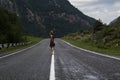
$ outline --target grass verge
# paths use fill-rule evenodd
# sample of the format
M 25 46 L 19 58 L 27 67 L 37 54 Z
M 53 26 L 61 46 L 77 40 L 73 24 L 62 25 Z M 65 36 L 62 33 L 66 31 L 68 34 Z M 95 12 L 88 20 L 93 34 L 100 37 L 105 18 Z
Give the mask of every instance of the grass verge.
M 43 38 L 35 37 L 27 36 L 27 40 L 32 42 L 29 44 L 24 45 L 20 46 L 11 47 L 7 48 L 3 48 L 0 50 L 0 54 L 3 53 L 13 52 L 18 50 L 26 48 L 31 46 L 41 41 L 42 39 L 43 41 Z
M 78 47 L 79 47 L 89 50 L 101 53 L 115 56 L 120 56 L 120 52 L 119 48 L 106 48 L 108 49 L 103 48 L 99 48 L 91 42 L 86 42 L 81 40 L 77 40 L 69 38 L 64 38 L 66 37 L 62 38 L 62 40 L 64 40 Z

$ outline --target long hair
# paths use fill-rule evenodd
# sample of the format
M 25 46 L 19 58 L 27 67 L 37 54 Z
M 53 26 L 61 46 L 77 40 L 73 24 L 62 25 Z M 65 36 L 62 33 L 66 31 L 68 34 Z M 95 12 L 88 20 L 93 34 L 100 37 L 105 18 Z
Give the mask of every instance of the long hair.
M 53 31 L 50 31 L 50 35 L 54 35 Z

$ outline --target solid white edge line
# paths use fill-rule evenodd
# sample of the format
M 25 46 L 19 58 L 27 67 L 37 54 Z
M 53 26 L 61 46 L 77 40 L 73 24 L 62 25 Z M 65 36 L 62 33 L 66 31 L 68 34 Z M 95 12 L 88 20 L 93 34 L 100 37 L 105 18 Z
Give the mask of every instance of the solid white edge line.
M 53 55 L 51 56 L 51 60 L 50 73 L 49 80 L 55 80 L 55 72 L 54 59 L 54 52 L 53 50 Z
M 98 55 L 111 58 L 113 59 L 120 60 L 120 58 L 119 58 L 112 56 L 100 53 L 88 50 L 75 46 L 63 40 L 62 41 L 71 46 L 84 51 L 92 53 Z
M 33 47 L 37 45 L 43 41 L 41 41 L 39 42 L 34 45 L 24 49 L 20 50 L 16 52 L 5 55 L 0 57 L 0 59 L 2 59 L 10 56 L 18 53 L 24 51 Z

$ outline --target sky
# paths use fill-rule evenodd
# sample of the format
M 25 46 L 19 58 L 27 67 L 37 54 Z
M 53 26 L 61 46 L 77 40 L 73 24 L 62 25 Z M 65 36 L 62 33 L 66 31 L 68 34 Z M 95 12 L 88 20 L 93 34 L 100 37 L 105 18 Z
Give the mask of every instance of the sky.
M 85 14 L 98 20 L 99 19 L 101 19 L 103 23 L 109 24 L 110 22 L 119 16 L 120 16 L 120 0 L 69 0 L 73 6 L 74 6 L 84 13 Z

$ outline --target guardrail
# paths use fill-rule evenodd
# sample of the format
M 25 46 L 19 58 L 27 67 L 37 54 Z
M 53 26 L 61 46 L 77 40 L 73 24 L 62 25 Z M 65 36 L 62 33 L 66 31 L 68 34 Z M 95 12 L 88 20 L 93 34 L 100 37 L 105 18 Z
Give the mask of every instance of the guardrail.
M 21 46 L 29 44 L 33 43 L 32 42 L 31 40 L 30 42 L 26 42 L 16 43 L 10 43 L 0 44 L 0 49 L 4 48 L 8 48 L 13 46 L 13 47 L 17 46 Z

